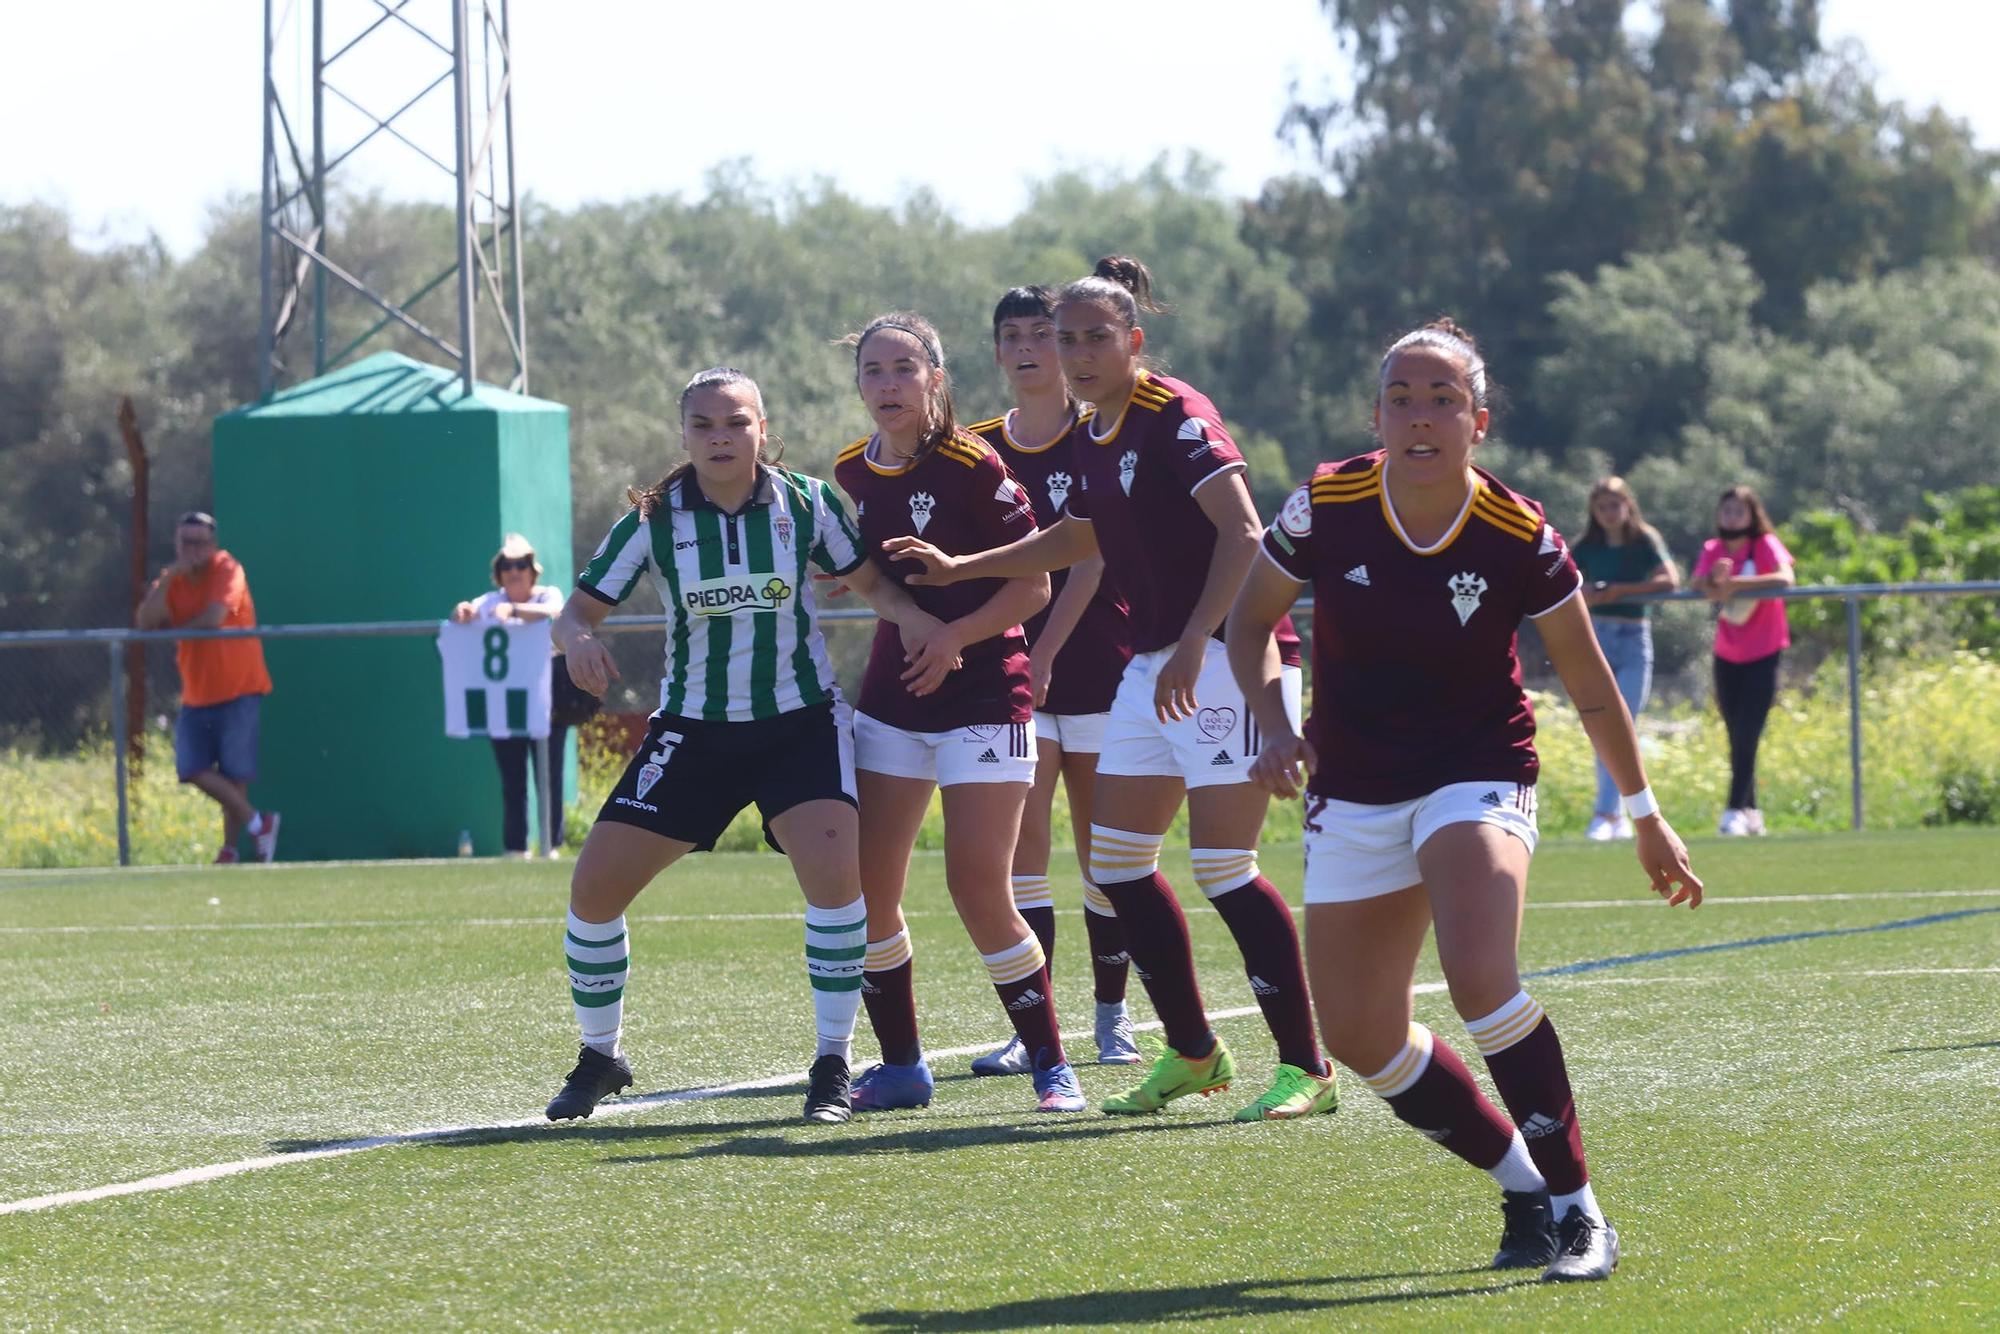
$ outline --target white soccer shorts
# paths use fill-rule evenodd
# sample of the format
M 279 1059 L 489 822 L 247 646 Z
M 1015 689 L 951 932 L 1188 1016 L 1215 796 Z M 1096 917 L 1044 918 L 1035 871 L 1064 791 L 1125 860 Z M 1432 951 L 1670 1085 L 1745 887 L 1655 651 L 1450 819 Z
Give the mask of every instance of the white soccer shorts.
M 1033 783 L 1036 767 L 1035 729 L 1033 722 L 975 725 L 937 732 L 919 732 L 896 728 L 858 710 L 854 716 L 855 768 L 891 776 L 933 781 L 944 787 L 967 783 Z
M 1085 714 L 1058 715 L 1037 710 L 1033 716 L 1037 741 L 1055 742 L 1064 754 L 1095 754 L 1101 752 L 1104 734 L 1109 716 L 1108 712 Z
M 1355 803 L 1314 796 L 1308 798 L 1304 834 L 1305 865 L 1304 900 L 1307 904 L 1357 901 L 1396 892 L 1422 882 L 1416 852 L 1431 835 L 1447 825 L 1467 823 L 1491 825 L 1517 837 L 1533 854 L 1538 842 L 1535 787 L 1504 781 L 1451 783 L 1419 799 L 1384 805 Z
M 1210 640 L 1194 690 L 1199 707 L 1193 716 L 1168 723 L 1160 721 L 1154 702 L 1157 675 L 1174 653 L 1171 647 L 1133 656 L 1122 676 L 1104 732 L 1097 770 L 1100 775 L 1179 777 L 1189 789 L 1248 782 L 1250 766 L 1261 748 L 1261 737 L 1228 664 L 1225 645 Z M 1301 723 L 1302 675 L 1298 666 L 1281 668 L 1285 708 L 1295 730 Z

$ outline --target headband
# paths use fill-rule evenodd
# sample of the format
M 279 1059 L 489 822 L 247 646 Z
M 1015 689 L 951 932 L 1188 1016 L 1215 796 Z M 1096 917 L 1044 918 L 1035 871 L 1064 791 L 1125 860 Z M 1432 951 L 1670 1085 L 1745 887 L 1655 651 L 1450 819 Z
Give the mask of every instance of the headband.
M 941 357 L 933 352 L 930 342 L 923 333 L 906 324 L 893 321 L 883 321 L 868 328 L 856 342 L 855 349 L 857 369 L 860 363 L 860 348 L 866 337 L 883 330 L 894 330 L 906 333 L 918 342 L 926 357 L 934 368 L 941 368 Z

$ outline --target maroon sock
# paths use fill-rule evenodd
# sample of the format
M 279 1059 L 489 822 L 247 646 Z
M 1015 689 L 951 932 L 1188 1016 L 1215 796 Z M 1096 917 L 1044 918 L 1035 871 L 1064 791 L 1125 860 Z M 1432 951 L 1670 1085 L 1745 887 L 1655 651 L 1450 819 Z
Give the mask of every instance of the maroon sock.
M 1116 917 L 1085 909 L 1084 915 L 1092 962 L 1095 1001 L 1102 1003 L 1120 1002 L 1126 998 L 1130 957 L 1126 951 L 1123 932 Z
M 862 978 L 863 999 L 871 1026 L 879 1042 L 884 1063 L 896 1065 L 915 1064 L 921 1056 L 913 987 L 913 960 L 907 960 L 893 968 L 881 971 L 864 971 Z
M 1486 1099 L 1461 1059 L 1442 1039 L 1434 1035 L 1428 1066 L 1410 1087 L 1385 1099 L 1399 1119 L 1481 1170 L 1490 1170 L 1502 1160 L 1511 1145 L 1515 1127 Z
M 1522 1132 L 1530 1156 L 1547 1181 L 1551 1194 L 1562 1195 L 1580 1191 L 1588 1180 L 1580 1129 L 1561 1044 L 1550 1020 L 1544 1015 L 1533 1030 L 1513 1044 L 1484 1058 L 1502 1100 Z
M 1030 928 L 1040 944 L 1047 965 L 1052 972 L 1055 955 L 1056 918 L 1054 906 L 1018 907 L 1019 914 Z
M 1164 1027 L 1167 1044 L 1181 1055 L 1198 1059 L 1212 1052 L 1214 1037 L 1208 1025 L 1192 961 L 1187 923 L 1169 883 L 1156 870 L 1146 878 L 1098 885 L 1114 906 L 1129 956 Z
M 994 983 L 995 988 L 1014 1028 L 1038 1069 L 1046 1069 L 1066 1062 L 1055 1009 L 1049 972 L 1046 964 L 1036 972 L 1010 983 Z
M 1235 938 L 1254 993 L 1277 1044 L 1281 1061 L 1321 1076 L 1327 1073 L 1313 1027 L 1311 1005 L 1295 922 L 1282 895 L 1261 875 L 1243 885 L 1212 897 L 1211 902 Z

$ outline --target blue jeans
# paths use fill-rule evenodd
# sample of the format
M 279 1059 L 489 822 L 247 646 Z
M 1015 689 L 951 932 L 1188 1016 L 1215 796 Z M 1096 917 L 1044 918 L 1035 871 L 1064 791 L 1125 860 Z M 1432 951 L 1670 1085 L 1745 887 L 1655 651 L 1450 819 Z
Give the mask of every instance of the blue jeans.
M 1653 662 L 1653 647 L 1649 619 L 1628 619 L 1598 616 L 1591 619 L 1600 646 L 1617 682 L 1621 695 L 1635 720 L 1650 696 Z M 1600 759 L 1596 764 L 1598 786 L 1594 811 L 1599 814 L 1613 814 L 1621 810 L 1621 792 Z
M 176 721 L 175 742 L 177 777 L 184 782 L 200 772 L 215 769 L 231 780 L 246 784 L 256 778 L 260 725 L 260 695 L 251 694 L 209 706 L 182 706 Z

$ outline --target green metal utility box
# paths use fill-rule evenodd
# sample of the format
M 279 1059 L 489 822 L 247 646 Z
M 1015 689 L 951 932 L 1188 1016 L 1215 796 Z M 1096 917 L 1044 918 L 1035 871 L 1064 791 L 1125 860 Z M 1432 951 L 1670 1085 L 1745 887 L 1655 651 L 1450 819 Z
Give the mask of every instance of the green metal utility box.
M 468 397 L 456 373 L 383 352 L 215 419 L 213 431 L 213 500 L 221 544 L 243 563 L 262 625 L 443 620 L 455 603 L 492 589 L 491 558 L 509 531 L 527 536 L 545 569 L 540 581 L 568 590 L 574 582 L 567 407 L 481 384 Z M 499 774 L 488 742 L 445 738 L 439 655 L 431 637 L 267 639 L 265 647 L 275 692 L 264 702 L 259 777 L 250 790 L 256 805 L 282 812 L 281 860 L 450 856 L 466 829 L 481 856 L 501 851 Z

